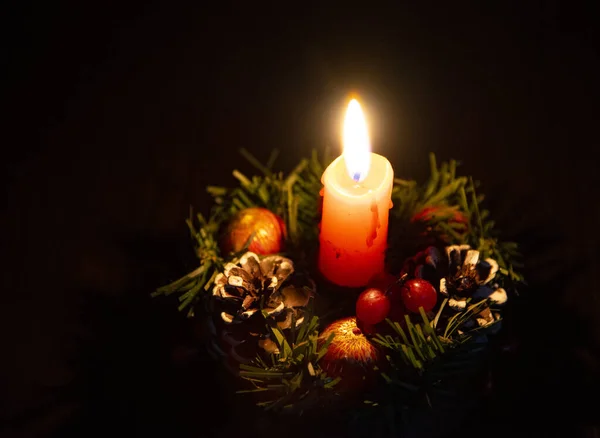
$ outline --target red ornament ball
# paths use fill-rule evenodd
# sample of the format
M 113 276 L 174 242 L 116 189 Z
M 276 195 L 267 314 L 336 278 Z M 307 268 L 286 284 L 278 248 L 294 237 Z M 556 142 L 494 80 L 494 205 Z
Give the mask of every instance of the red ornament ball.
M 356 317 L 362 322 L 368 324 L 376 324 L 384 320 L 390 312 L 390 300 L 382 290 L 378 288 L 368 288 L 359 295 L 356 304 Z
M 461 211 L 448 208 L 437 206 L 430 206 L 424 208 L 420 211 L 415 214 L 411 219 L 412 222 L 427 222 L 435 218 L 440 216 L 444 217 L 448 216 L 447 221 L 450 223 L 460 224 L 465 226 L 468 225 L 468 218 Z
M 235 215 L 228 225 L 221 243 L 221 248 L 224 253 L 237 252 L 241 251 L 252 235 L 253 237 L 249 243 L 248 250 L 261 255 L 266 255 L 281 252 L 286 231 L 284 222 L 281 218 L 269 210 L 264 208 L 255 207 L 242 210 Z
M 419 307 L 423 307 L 426 312 L 431 312 L 437 301 L 437 293 L 434 287 L 428 281 L 417 278 L 416 279 L 412 279 L 405 282 L 402 288 L 402 299 L 406 308 L 410 311 L 415 313 L 419 313 Z
M 452 207 L 440 206 L 429 206 L 416 213 L 411 219 L 411 222 L 416 223 L 421 223 L 426 224 L 433 220 L 443 220 L 448 223 L 453 225 L 454 231 L 459 234 L 462 234 L 467 232 L 469 228 L 469 220 L 464 213 Z M 449 244 L 451 240 L 450 236 L 445 233 L 438 233 L 436 237 Z
M 348 317 L 333 322 L 322 331 L 319 337 L 319 345 L 323 345 L 333 332 L 334 337 L 325 354 L 319 363 L 326 373 L 332 377 L 342 377 L 342 383 L 346 389 L 355 389 L 365 384 L 370 376 L 374 374 L 373 369 L 379 362 L 379 352 L 357 326 L 357 321 L 355 317 Z

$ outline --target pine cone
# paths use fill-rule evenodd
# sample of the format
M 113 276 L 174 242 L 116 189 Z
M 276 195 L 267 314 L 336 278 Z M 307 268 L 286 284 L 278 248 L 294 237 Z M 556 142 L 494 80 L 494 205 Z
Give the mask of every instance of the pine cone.
M 471 298 L 474 303 L 488 298 L 490 304 L 503 305 L 507 299 L 506 291 L 495 284 L 491 284 L 498 270 L 498 263 L 490 258 L 481 261 L 479 251 L 471 249 L 470 245 L 455 245 L 446 247 L 446 253 L 448 260 L 448 275 L 440 280 L 440 292 L 449 298 L 448 304 L 454 311 L 463 311 L 467 305 L 467 298 Z M 499 313 L 493 312 L 487 304 L 483 309 L 466 323 L 464 328 L 469 329 L 475 327 L 488 327 L 499 320 Z M 496 329 L 501 328 L 497 324 Z
M 300 275 L 294 274 L 293 262 L 285 257 L 275 255 L 266 257 L 261 260 L 255 253 L 247 252 L 240 258 L 238 263 L 230 263 L 226 265 L 223 273 L 217 275 L 213 292 L 212 311 L 215 317 L 211 321 L 210 330 L 214 338 L 212 345 L 214 351 L 223 357 L 228 356 L 241 363 L 248 363 L 262 352 L 272 353 L 277 351 L 277 346 L 269 337 L 268 325 L 285 330 L 291 328 L 293 320 L 297 328 L 303 323 L 305 310 L 313 293 L 314 286 L 308 281 L 304 281 Z

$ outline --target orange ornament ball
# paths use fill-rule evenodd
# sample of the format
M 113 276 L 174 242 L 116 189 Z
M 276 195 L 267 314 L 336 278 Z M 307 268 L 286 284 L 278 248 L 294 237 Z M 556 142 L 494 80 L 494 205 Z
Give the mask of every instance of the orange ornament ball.
M 266 255 L 281 252 L 286 232 L 284 221 L 278 216 L 266 208 L 255 207 L 242 210 L 233 217 L 226 228 L 221 244 L 221 248 L 224 253 L 239 252 L 243 250 L 245 245 L 249 242 L 248 250 L 261 255 Z

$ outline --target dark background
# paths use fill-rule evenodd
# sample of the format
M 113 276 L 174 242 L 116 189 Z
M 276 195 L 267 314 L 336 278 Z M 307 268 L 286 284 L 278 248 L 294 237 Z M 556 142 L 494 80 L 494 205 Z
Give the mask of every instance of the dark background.
M 206 184 L 233 184 L 232 168 L 252 171 L 235 152 L 243 146 L 265 160 L 273 147 L 282 150 L 279 167 L 287 171 L 313 148 L 338 147 L 341 112 L 349 92 L 358 92 L 368 115 L 374 150 L 389 157 L 398 177 L 423 179 L 428 173 L 427 152 L 434 151 L 440 159 L 459 158 L 463 172 L 481 180 L 491 208 L 507 238 L 522 241 L 529 285 L 512 314 L 506 336 L 520 346 L 502 360 L 494 399 L 461 432 L 501 435 L 598 437 L 598 374 L 600 367 L 600 295 L 597 284 L 600 208 L 597 171 L 599 78 L 597 10 L 570 2 L 543 2 L 445 5 L 433 7 L 341 3 L 314 7 L 277 4 L 259 10 L 256 5 L 176 6 L 168 2 L 59 2 L 43 4 L 9 3 L 2 4 L 2 102 L 5 107 L 1 162 L 2 336 L 1 431 L 8 436 L 86 435 L 167 433 L 171 436 L 206 436 L 236 420 L 210 362 L 195 350 L 190 328 L 171 302 L 149 300 L 148 292 L 190 269 L 194 263 L 184 221 L 190 205 L 207 210 Z M 252 425 L 244 433 L 253 437 Z

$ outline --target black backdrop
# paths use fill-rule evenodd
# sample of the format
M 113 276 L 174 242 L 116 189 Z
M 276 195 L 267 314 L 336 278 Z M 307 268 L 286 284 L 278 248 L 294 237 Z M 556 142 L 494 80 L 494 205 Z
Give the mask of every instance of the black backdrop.
M 264 160 L 273 148 L 281 149 L 280 168 L 287 170 L 313 148 L 338 147 L 340 112 L 349 91 L 358 92 L 369 116 L 374 150 L 388 156 L 400 178 L 423 178 L 427 173 L 427 152 L 463 161 L 462 171 L 481 180 L 490 206 L 506 236 L 523 242 L 530 286 L 512 314 L 508 331 L 520 347 L 504 359 L 497 383 L 497 399 L 463 430 L 494 436 L 521 433 L 531 436 L 598 436 L 597 402 L 600 338 L 600 299 L 596 279 L 600 204 L 595 189 L 599 182 L 596 160 L 599 78 L 596 11 L 567 2 L 425 7 L 340 4 L 316 7 L 275 5 L 269 8 L 236 5 L 183 7 L 165 3 L 62 2 L 43 4 L 3 4 L 3 100 L 8 116 L 3 119 L 2 196 L 2 406 L 0 421 L 6 434 L 18 436 L 160 432 L 176 436 L 207 436 L 236 420 L 210 362 L 195 349 L 190 329 L 171 303 L 149 300 L 148 292 L 190 268 L 194 262 L 183 221 L 191 205 L 204 211 L 209 205 L 204 185 L 233 183 L 230 169 L 252 170 L 235 153 L 242 145 Z M 252 425 L 244 433 L 253 437 Z

